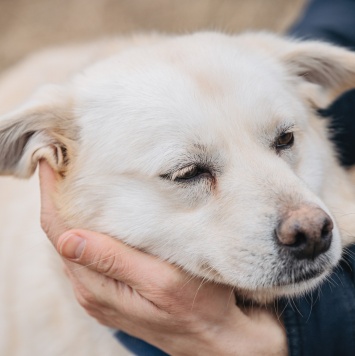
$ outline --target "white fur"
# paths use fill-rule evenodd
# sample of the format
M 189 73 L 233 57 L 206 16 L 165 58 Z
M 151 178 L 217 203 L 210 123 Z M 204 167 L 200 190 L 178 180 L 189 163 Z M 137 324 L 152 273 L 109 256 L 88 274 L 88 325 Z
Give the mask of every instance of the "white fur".
M 352 241 L 355 225 L 344 213 L 355 212 L 354 191 L 346 172 L 339 167 L 327 137 L 325 123 L 315 117 L 314 106 L 326 103 L 343 90 L 355 84 L 355 54 L 318 42 L 304 44 L 281 39 L 269 34 L 250 34 L 231 36 L 214 33 L 201 33 L 182 37 L 139 37 L 138 41 L 123 39 L 82 47 L 80 52 L 64 50 L 61 74 L 56 78 L 47 62 L 59 52 L 48 52 L 20 65 L 5 76 L 0 87 L 0 92 L 16 105 L 39 85 L 23 79 L 37 67 L 44 68 L 55 87 L 44 88 L 21 108 L 6 114 L 0 121 L 1 166 L 3 173 L 26 177 L 34 171 L 30 163 L 44 156 L 64 176 L 58 187 L 57 205 L 70 226 L 91 229 L 110 234 L 130 244 L 178 265 L 195 275 L 235 286 L 241 295 L 263 302 L 281 295 L 296 295 L 314 287 L 329 274 L 340 258 L 342 245 Z M 36 258 L 38 246 L 28 251 L 29 236 L 13 230 L 15 222 L 27 215 L 27 209 L 1 221 L 5 256 L 2 260 L 1 310 L 5 315 L 0 322 L 5 332 L 20 342 L 5 341 L 0 351 L 13 347 L 11 355 L 60 354 L 62 345 L 74 346 L 69 334 L 79 332 L 83 339 L 76 340 L 77 354 L 114 354 L 115 342 L 99 327 L 80 312 L 61 277 L 48 270 L 48 263 L 57 264 L 47 254 Z M 281 213 L 305 203 L 321 207 L 333 218 L 335 224 L 331 248 L 313 261 L 294 261 L 281 255 L 273 235 Z M 214 177 L 190 183 L 177 183 L 161 176 L 177 176 L 179 170 L 197 162 L 210 167 Z M 295 144 L 291 150 L 277 154 L 272 147 L 278 128 L 293 125 Z M 22 140 L 21 135 L 31 129 L 39 134 L 28 139 L 21 152 L 16 154 L 6 150 Z M 322 270 L 320 277 L 294 284 L 292 275 L 313 270 Z M 5 207 L 11 206 L 24 199 L 22 191 L 7 195 Z M 27 85 L 16 102 L 15 84 L 20 80 Z M 14 250 L 25 254 L 26 259 L 13 259 Z M 55 314 L 56 298 L 63 304 L 63 310 Z M 63 328 L 53 323 L 54 314 L 62 321 Z M 35 350 L 38 344 L 45 344 L 46 353 Z M 6 192 L 8 182 L 2 179 L 0 189 Z M 36 288 L 35 284 L 48 286 L 48 290 Z M 33 149 L 44 142 L 44 150 Z M 36 228 L 32 235 L 37 237 L 41 234 Z M 79 321 L 69 313 L 80 314 Z M 5 310 L 4 305 L 11 305 L 11 312 Z M 17 322 L 22 328 L 9 327 Z M 11 182 L 17 187 L 26 183 Z

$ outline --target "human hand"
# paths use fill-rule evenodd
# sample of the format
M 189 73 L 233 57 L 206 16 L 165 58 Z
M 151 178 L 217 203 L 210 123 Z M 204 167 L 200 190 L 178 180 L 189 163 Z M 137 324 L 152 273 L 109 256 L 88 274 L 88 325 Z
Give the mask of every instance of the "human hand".
M 252 312 L 247 313 L 236 306 L 233 288 L 204 281 L 198 278 L 193 278 L 176 267 L 128 246 L 110 237 L 90 231 L 80 230 L 65 231 L 65 223 L 60 219 L 52 202 L 51 195 L 55 188 L 55 174 L 45 162 L 41 162 L 40 167 L 42 206 L 42 226 L 59 253 L 64 257 L 77 299 L 86 311 L 104 325 L 125 331 L 129 334 L 142 339 L 173 355 L 287 355 L 287 346 L 284 328 L 274 315 L 267 310 L 255 308 Z

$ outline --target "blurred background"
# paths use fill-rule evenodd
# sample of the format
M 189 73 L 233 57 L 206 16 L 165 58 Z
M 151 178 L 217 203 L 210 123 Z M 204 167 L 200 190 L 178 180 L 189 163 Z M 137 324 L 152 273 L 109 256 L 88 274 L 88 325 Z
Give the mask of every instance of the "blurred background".
M 249 29 L 263 29 L 282 32 L 297 18 L 306 0 L 66 0 L 0 0 L 0 72 L 29 53 L 41 48 L 60 44 L 77 42 L 125 33 L 149 31 L 155 31 L 181 33 L 202 29 L 215 29 L 234 33 Z

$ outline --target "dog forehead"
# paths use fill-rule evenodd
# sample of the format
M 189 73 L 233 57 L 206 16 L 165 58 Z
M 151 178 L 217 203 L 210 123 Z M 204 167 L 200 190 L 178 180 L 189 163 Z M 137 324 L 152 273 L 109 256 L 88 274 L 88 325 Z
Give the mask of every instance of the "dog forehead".
M 211 108 L 221 106 L 225 108 L 234 106 L 241 109 L 250 107 L 276 103 L 278 109 L 282 99 L 289 99 L 285 90 L 289 78 L 281 64 L 271 57 L 244 46 L 238 46 L 238 42 L 227 36 L 220 35 L 216 38 L 226 40 L 215 43 L 206 42 L 207 34 L 203 36 L 189 36 L 171 40 L 157 46 L 145 46 L 132 49 L 95 65 L 87 70 L 84 75 L 79 75 L 79 95 L 87 102 L 104 110 L 111 106 L 131 107 L 144 109 L 148 105 L 175 109 L 185 103 L 192 108 L 207 101 Z
M 83 139 L 91 143 L 84 146 L 95 147 L 95 141 L 102 147 L 107 144 L 112 147 L 105 152 L 111 152 L 113 147 L 119 147 L 121 152 L 136 151 L 135 157 L 144 156 L 151 150 L 174 150 L 196 144 L 208 146 L 215 142 L 220 142 L 232 136 L 237 140 L 236 136 L 258 130 L 262 125 L 274 127 L 279 120 L 292 114 L 297 116 L 299 109 L 292 96 L 286 89 L 288 84 L 282 66 L 277 66 L 272 59 L 265 58 L 244 48 L 239 49 L 235 42 L 216 44 L 204 41 L 185 41 L 181 38 L 180 42 L 169 42 L 158 47 L 137 49 L 133 50 L 104 62 L 87 71 L 79 83 L 82 106 L 77 112 L 82 121 Z M 106 139 L 97 141 L 98 136 Z

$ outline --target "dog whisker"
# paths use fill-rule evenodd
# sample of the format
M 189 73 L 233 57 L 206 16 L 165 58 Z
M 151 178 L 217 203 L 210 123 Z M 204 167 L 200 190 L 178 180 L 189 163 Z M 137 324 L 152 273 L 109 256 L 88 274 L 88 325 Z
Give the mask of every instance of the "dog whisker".
M 228 309 L 230 301 L 232 300 L 232 295 L 233 297 L 236 288 L 234 287 L 232 287 L 229 296 L 227 303 L 226 309 Z
M 297 308 L 297 304 L 296 303 L 293 299 L 292 297 L 291 299 L 291 303 L 293 303 L 294 307 L 299 315 L 303 318 L 304 317 L 300 310 Z
M 207 277 L 209 273 L 211 271 L 214 269 L 211 267 L 210 266 L 210 271 L 207 273 L 206 277 L 203 278 L 198 288 L 197 289 L 193 299 L 191 307 L 191 312 L 193 309 L 193 307 L 195 303 L 198 293 L 204 284 L 208 282 L 208 277 Z

